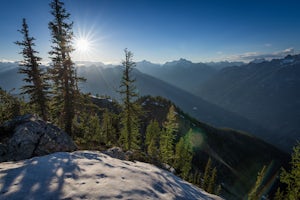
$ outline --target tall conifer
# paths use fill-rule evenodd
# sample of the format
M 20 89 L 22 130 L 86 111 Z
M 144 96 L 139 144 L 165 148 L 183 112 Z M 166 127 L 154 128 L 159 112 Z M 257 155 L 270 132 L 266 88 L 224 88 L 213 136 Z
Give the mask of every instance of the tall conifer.
M 123 144 L 125 149 L 139 149 L 139 135 L 140 137 L 139 128 L 139 117 L 141 110 L 140 106 L 133 101 L 139 96 L 136 90 L 136 86 L 134 84 L 136 80 L 132 76 L 132 71 L 135 66 L 135 62 L 132 61 L 133 54 L 125 48 L 125 59 L 122 63 L 123 67 L 123 75 L 121 81 L 120 87 L 120 91 L 119 91 L 122 96 L 123 104 L 123 111 L 121 114 L 121 124 L 122 126 L 120 139 L 120 143 Z
M 255 185 L 253 187 L 250 191 L 248 195 L 248 200 L 255 200 L 260 199 L 262 195 L 261 193 L 261 189 L 264 179 L 266 172 L 266 168 L 267 170 L 266 166 L 263 166 L 262 170 L 259 172 L 258 173 Z
M 103 117 L 102 122 L 101 129 L 105 144 L 108 145 L 116 144 L 117 132 L 114 122 L 114 116 L 115 114 L 109 112 L 106 108 L 103 114 Z
M 77 77 L 77 73 L 71 58 L 71 54 L 74 50 L 72 46 L 73 33 L 72 30 L 73 22 L 69 22 L 70 14 L 66 11 L 64 7 L 64 3 L 59 0 L 53 0 L 50 4 L 53 20 L 49 22 L 49 28 L 51 32 L 52 40 L 52 49 L 49 53 L 51 57 L 52 61 L 52 67 L 50 71 L 52 76 L 54 99 L 53 109 L 57 109 L 56 110 L 55 114 L 60 116 L 58 123 L 63 126 L 65 131 L 71 135 L 72 133 L 72 127 L 73 119 L 76 113 L 76 104 L 79 99 L 79 95 L 78 82 L 84 79 Z
M 157 160 L 159 155 L 159 142 L 161 130 L 159 126 L 159 124 L 156 120 L 152 120 L 148 126 L 147 125 L 146 132 L 146 139 L 145 144 L 146 142 L 147 151 L 148 155 L 152 157 L 155 160 Z
M 30 36 L 28 26 L 25 17 L 22 21 L 22 29 L 18 31 L 23 35 L 23 40 L 15 42 L 18 45 L 22 47 L 22 51 L 19 53 L 23 55 L 23 61 L 20 62 L 20 66 L 19 73 L 24 74 L 25 78 L 22 80 L 26 82 L 26 85 L 22 86 L 21 91 L 22 89 L 22 94 L 29 95 L 30 100 L 29 104 L 34 106 L 37 113 L 41 115 L 44 120 L 47 120 L 47 112 L 48 92 L 49 86 L 46 82 L 46 76 L 44 72 L 40 67 L 41 58 L 37 56 L 38 52 L 34 50 L 35 44 L 34 42 L 35 38 Z
M 298 142 L 296 146 L 293 148 L 293 152 L 291 156 L 292 158 L 291 163 L 291 167 L 290 171 L 286 171 L 284 168 L 282 174 L 281 172 L 280 180 L 281 182 L 286 184 L 287 185 L 285 197 L 289 200 L 296 199 L 300 199 L 300 142 Z
M 205 190 L 207 190 L 209 183 L 211 175 L 210 176 L 211 170 L 211 158 L 209 158 L 207 163 L 205 169 L 202 182 L 201 187 Z
M 210 179 L 208 183 L 207 192 L 211 193 L 215 193 L 216 189 L 215 186 L 216 188 L 216 181 L 217 171 L 216 167 L 214 167 L 211 173 L 211 175 Z
M 174 139 L 179 127 L 177 120 L 177 115 L 175 111 L 175 107 L 172 105 L 171 105 L 168 112 L 166 121 L 164 124 L 164 130 L 161 135 L 160 145 L 160 149 L 162 161 L 167 163 L 169 164 L 173 164 L 174 156 Z

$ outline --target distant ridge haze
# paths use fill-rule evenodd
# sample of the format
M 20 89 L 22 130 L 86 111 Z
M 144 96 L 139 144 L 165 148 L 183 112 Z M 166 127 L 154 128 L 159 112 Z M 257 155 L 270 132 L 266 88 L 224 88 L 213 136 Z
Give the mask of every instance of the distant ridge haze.
M 300 98 L 299 94 L 300 82 L 300 55 L 290 55 L 280 59 L 274 59 L 270 61 L 264 60 L 255 60 L 247 64 L 226 61 L 214 63 L 194 63 L 185 59 L 181 59 L 163 64 L 154 64 L 148 61 L 137 62 L 137 70 L 133 71 L 137 79 L 137 85 L 141 95 L 160 95 L 170 99 L 187 112 L 198 119 L 219 127 L 224 126 L 247 131 L 259 135 L 266 140 L 288 151 L 295 142 L 300 139 L 299 133 L 300 109 Z M 119 98 L 116 92 L 118 88 L 121 75 L 121 70 L 120 65 L 106 65 L 101 62 L 83 62 L 76 62 L 79 74 L 85 76 L 88 81 L 83 86 L 83 91 L 98 94 L 110 95 L 114 98 Z M 18 90 L 23 83 L 21 75 L 17 73 L 17 63 L 7 63 L 0 63 L 0 87 L 9 91 L 15 88 L 14 93 L 18 93 Z M 244 118 L 244 121 L 239 121 L 240 118 Z

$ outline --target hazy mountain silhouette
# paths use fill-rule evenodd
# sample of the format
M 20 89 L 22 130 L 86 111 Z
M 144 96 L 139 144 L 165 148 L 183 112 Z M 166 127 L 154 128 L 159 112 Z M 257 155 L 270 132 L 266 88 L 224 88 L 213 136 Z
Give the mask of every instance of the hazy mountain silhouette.
M 167 62 L 162 65 L 154 64 L 150 62 L 146 61 L 138 62 L 136 67 L 142 72 L 160 79 L 175 86 L 185 90 L 192 93 L 196 93 L 198 90 L 198 86 L 207 80 L 212 76 L 217 73 L 218 70 L 229 66 L 234 66 L 243 64 L 238 62 L 230 62 L 226 61 L 222 62 L 198 63 L 194 63 L 188 60 L 182 58 L 175 61 Z
M 206 84 L 202 83 L 203 87 L 197 86 L 199 96 L 194 95 L 188 92 L 149 75 L 142 73 L 137 70 L 133 71 L 137 81 L 137 85 L 140 95 L 147 95 L 162 96 L 171 100 L 192 116 L 206 123 L 219 127 L 228 127 L 252 133 L 280 147 L 284 147 L 288 149 L 298 136 L 294 130 L 298 130 L 297 124 L 299 117 L 293 104 L 299 105 L 295 96 L 288 96 L 290 91 L 286 91 L 287 94 L 280 93 L 274 97 L 275 99 L 269 98 L 263 103 L 267 106 L 259 109 L 255 114 L 258 115 L 263 111 L 266 113 L 265 118 L 252 118 L 248 117 L 247 112 L 238 112 L 231 107 L 222 103 L 233 101 L 232 105 L 240 109 L 249 105 L 245 103 L 255 96 L 248 98 L 243 87 L 250 91 L 257 91 L 256 94 L 256 98 L 266 95 L 264 91 L 258 92 L 252 83 L 251 87 L 242 83 L 243 80 L 239 74 L 236 79 L 242 82 L 241 83 L 235 82 L 233 77 L 229 77 L 228 80 L 219 78 L 236 69 L 248 69 L 242 65 L 241 67 L 235 67 L 225 68 L 219 72 L 208 67 L 214 73 Z M 95 95 L 108 95 L 119 100 L 120 95 L 116 92 L 119 88 L 120 79 L 122 74 L 122 70 L 120 66 L 114 67 L 108 67 L 102 63 L 83 62 L 79 64 L 77 69 L 80 76 L 87 78 L 87 82 L 80 85 L 84 92 L 90 92 Z M 12 93 L 18 94 L 20 86 L 23 84 L 21 75 L 17 73 L 17 63 L 12 64 L 0 63 L 0 68 L 5 70 L 0 70 L 0 86 L 7 90 L 15 89 Z M 236 91 L 236 96 L 227 95 L 224 99 L 218 88 L 225 87 L 227 82 L 241 89 Z M 280 121 L 280 117 L 285 117 L 287 116 L 293 116 L 285 119 L 286 126 L 283 126 L 284 130 L 277 128 L 283 123 L 278 123 L 277 127 L 265 126 L 269 118 L 271 123 Z M 188 61 L 182 59 L 176 62 L 171 62 L 166 64 L 171 66 L 177 63 L 189 63 L 192 67 L 194 64 Z M 279 116 L 280 112 L 286 108 L 288 109 L 284 111 L 285 116 Z M 258 99 L 253 107 L 257 107 L 261 104 Z M 214 84 L 214 80 L 218 80 L 221 86 Z M 292 102 L 283 106 L 282 102 Z M 252 63 L 245 66 L 255 66 L 256 64 Z M 294 89 L 294 95 L 300 94 Z M 279 104 L 275 110 L 273 115 L 273 108 Z M 281 78 L 284 79 L 285 75 L 281 73 Z M 144 61 L 150 66 L 154 64 Z M 207 101 L 199 97 L 201 94 Z M 248 72 L 243 70 L 245 77 Z M 287 62 L 287 60 L 283 61 L 273 61 L 276 62 Z M 152 69 L 161 67 L 157 65 Z M 281 69 L 286 71 L 289 67 Z M 259 75 L 256 75 L 263 78 L 263 74 Z M 276 93 L 275 87 L 274 90 L 268 89 Z M 277 104 L 271 102 L 277 102 L 274 100 L 278 99 Z M 189 81 L 191 85 L 193 85 L 193 81 Z M 229 98 L 238 98 L 233 100 Z M 276 76 L 273 81 L 277 80 Z M 219 106 L 214 105 L 219 103 Z
M 198 85 L 199 89 L 197 95 L 228 110 L 243 116 L 260 125 L 270 130 L 274 133 L 270 141 L 287 149 L 294 145 L 300 138 L 300 94 L 299 90 L 300 86 L 300 54 L 293 56 L 288 56 L 282 59 L 275 59 L 271 61 L 266 61 L 262 60 L 259 62 L 255 61 L 243 66 L 225 68 L 214 75 L 207 82 Z

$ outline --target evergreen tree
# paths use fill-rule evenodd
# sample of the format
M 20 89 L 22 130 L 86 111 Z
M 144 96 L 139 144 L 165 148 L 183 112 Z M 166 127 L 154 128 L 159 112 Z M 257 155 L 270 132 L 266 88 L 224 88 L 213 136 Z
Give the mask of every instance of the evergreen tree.
M 193 175 L 193 181 L 192 182 L 196 185 L 200 186 L 201 178 L 201 174 L 199 170 L 197 168 Z
M 300 199 L 300 144 L 298 141 L 298 143 L 293 149 L 291 165 L 291 169 L 290 171 L 286 171 L 284 168 L 281 174 L 280 179 L 281 182 L 286 184 L 287 185 L 285 197 L 289 200 Z
M 78 103 L 80 93 L 78 87 L 78 82 L 84 79 L 77 77 L 77 73 L 75 69 L 74 64 L 71 59 L 71 54 L 74 50 L 72 46 L 73 33 L 72 30 L 73 22 L 69 22 L 70 14 L 66 11 L 64 7 L 64 3 L 59 0 L 53 0 L 50 4 L 51 9 L 51 13 L 54 18 L 49 24 L 49 28 L 51 32 L 52 40 L 52 49 L 49 53 L 51 57 L 52 61 L 52 67 L 50 71 L 53 84 L 53 92 L 54 98 L 53 109 L 55 109 L 55 117 L 60 116 L 59 124 L 63 126 L 65 131 L 71 135 L 72 135 L 72 127 L 73 119 L 76 113 L 76 106 Z
M 158 159 L 159 151 L 159 141 L 161 130 L 157 121 L 156 120 L 152 120 L 148 126 L 147 125 L 146 132 L 146 139 L 145 144 L 146 142 L 147 151 L 148 155 L 152 157 L 152 158 L 156 160 Z
M 184 155 L 184 151 L 185 149 L 184 144 L 185 146 L 184 142 L 184 138 L 182 136 L 177 144 L 176 143 L 175 150 L 174 162 L 174 166 L 177 170 L 181 169 L 184 163 L 182 159 Z
M 222 190 L 220 183 L 217 187 L 215 194 L 219 196 L 221 193 L 221 188 Z
M 175 108 L 172 104 L 168 112 L 166 121 L 164 124 L 164 130 L 161 135 L 160 144 L 160 149 L 162 161 L 168 164 L 172 164 L 173 163 L 174 151 L 174 142 L 175 134 L 177 133 L 179 126 L 177 122 L 177 113 L 175 112 Z
M 190 171 L 191 169 L 191 164 L 193 156 L 191 146 L 188 139 L 184 139 L 182 136 L 177 144 L 176 143 L 174 162 L 174 167 L 180 172 L 181 176 L 185 179 L 187 179 Z
M 261 198 L 261 195 L 260 190 L 263 183 L 264 178 L 266 171 L 266 166 L 263 166 L 262 170 L 258 173 L 255 185 L 253 187 L 250 191 L 248 195 L 248 200 L 256 200 Z
M 211 173 L 211 175 L 208 183 L 207 192 L 211 193 L 215 193 L 215 187 L 216 181 L 217 171 L 216 167 L 214 167 Z
M 133 101 L 138 97 L 134 83 L 136 81 L 132 77 L 131 73 L 136 64 L 132 61 L 133 54 L 125 48 L 125 59 L 122 63 L 123 67 L 123 75 L 121 81 L 120 87 L 120 91 L 119 91 L 122 96 L 123 104 L 123 111 L 121 114 L 121 126 L 122 126 L 120 139 L 120 143 L 123 144 L 126 150 L 131 149 L 139 149 L 139 117 L 141 110 L 140 106 Z
M 86 131 L 87 134 L 86 134 L 89 138 L 90 140 L 99 144 L 104 142 L 104 140 L 101 130 L 100 122 L 99 118 L 97 114 L 93 114 L 95 115 L 90 115 L 89 119 L 89 123 L 88 128 Z
M 16 97 L 13 96 L 4 90 L 0 87 L 0 124 L 1 124 L 5 121 L 13 118 L 21 114 L 21 104 L 20 100 Z
M 202 188 L 203 189 L 207 191 L 207 190 L 209 183 L 211 175 L 210 176 L 211 170 L 211 158 L 209 158 L 205 168 L 204 174 L 201 186 Z
M 74 139 L 80 144 L 82 143 L 86 143 L 85 139 L 84 138 L 85 132 L 88 128 L 89 113 L 87 112 L 81 112 L 81 114 L 74 117 L 72 125 L 73 130 L 72 131 Z
M 22 80 L 28 83 L 21 88 L 22 92 L 21 94 L 29 95 L 30 99 L 29 104 L 36 107 L 36 112 L 41 115 L 44 120 L 47 120 L 47 112 L 48 92 L 49 86 L 46 82 L 46 76 L 42 69 L 40 68 L 40 64 L 41 58 L 35 55 L 39 52 L 34 50 L 35 44 L 34 42 L 35 38 L 31 37 L 30 38 L 28 26 L 25 19 L 23 19 L 22 24 L 22 29 L 18 31 L 23 35 L 23 40 L 15 42 L 18 45 L 22 47 L 22 52 L 19 53 L 23 55 L 24 60 L 20 64 L 21 68 L 19 69 L 19 73 L 24 74 L 25 78 Z
M 115 127 L 114 126 L 114 114 L 110 113 L 106 108 L 103 114 L 102 124 L 101 129 L 103 137 L 105 144 L 110 145 L 115 144 L 116 142 L 117 135 L 117 131 Z

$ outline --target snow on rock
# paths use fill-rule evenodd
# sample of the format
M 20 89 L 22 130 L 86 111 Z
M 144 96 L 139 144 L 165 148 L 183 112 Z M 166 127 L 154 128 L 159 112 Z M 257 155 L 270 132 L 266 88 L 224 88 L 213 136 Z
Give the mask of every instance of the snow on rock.
M 45 200 L 50 199 L 137 199 L 194 199 L 202 200 L 223 199 L 217 196 L 209 194 L 191 184 L 186 182 L 169 172 L 156 167 L 150 164 L 139 162 L 133 162 L 116 159 L 96 151 L 77 151 L 72 153 L 62 152 L 55 153 L 41 157 L 35 157 L 24 161 L 0 163 L 0 199 L 41 199 Z

